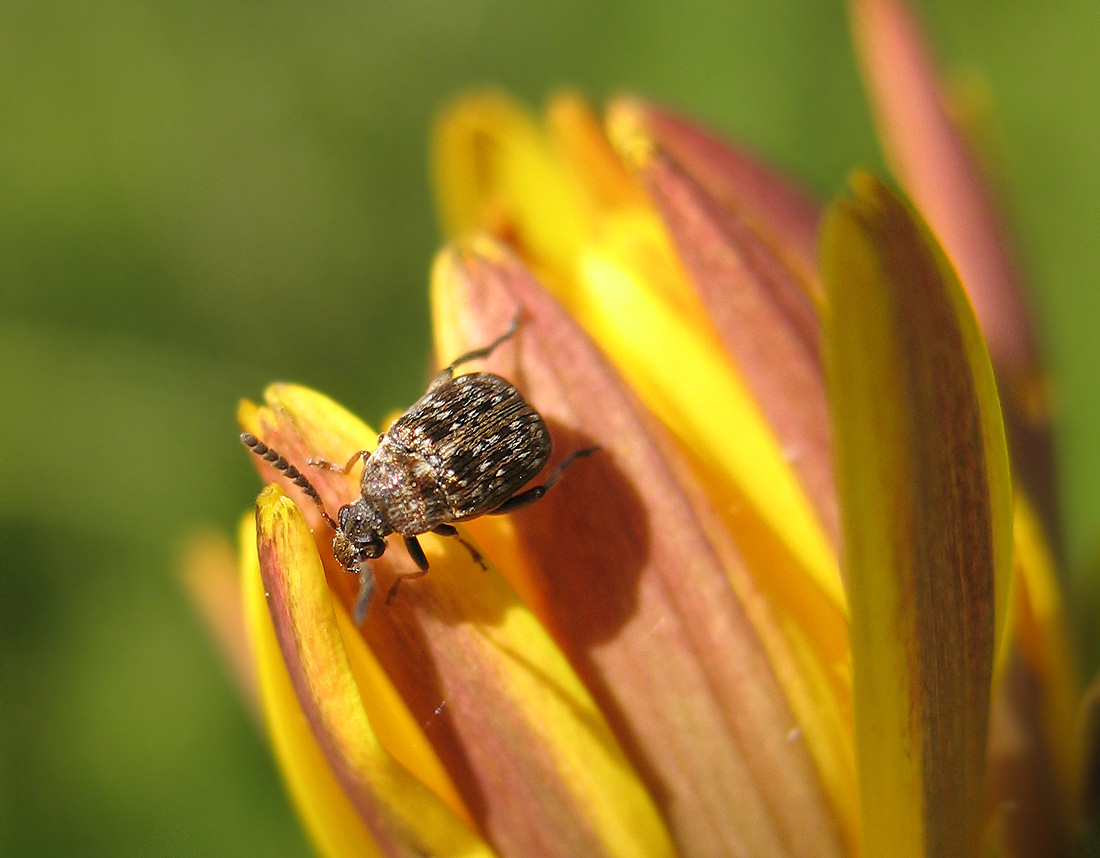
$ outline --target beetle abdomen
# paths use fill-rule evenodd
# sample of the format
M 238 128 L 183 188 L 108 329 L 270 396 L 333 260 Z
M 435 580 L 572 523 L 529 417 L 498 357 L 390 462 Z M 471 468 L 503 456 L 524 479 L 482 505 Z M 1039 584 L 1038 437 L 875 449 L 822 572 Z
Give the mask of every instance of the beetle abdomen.
M 449 522 L 492 512 L 541 471 L 549 458 L 552 445 L 548 431 L 541 417 L 509 382 L 491 373 L 473 373 L 438 382 L 390 427 L 386 435 L 428 461 L 446 500 Z

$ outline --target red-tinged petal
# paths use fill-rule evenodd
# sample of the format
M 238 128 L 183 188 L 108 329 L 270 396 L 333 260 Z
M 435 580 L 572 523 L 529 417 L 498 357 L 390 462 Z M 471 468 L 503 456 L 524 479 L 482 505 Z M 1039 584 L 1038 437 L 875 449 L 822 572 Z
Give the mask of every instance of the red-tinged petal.
M 806 668 L 831 682 L 835 705 L 818 708 L 848 712 L 846 601 L 835 551 L 774 432 L 716 337 L 695 319 L 682 316 L 653 279 L 654 269 L 639 266 L 637 257 L 624 255 L 625 246 L 590 247 L 583 258 L 577 292 L 565 298 L 568 310 L 596 340 L 637 395 L 674 434 L 720 512 L 760 590 L 772 604 L 778 622 L 806 644 L 796 649 L 818 663 Z
M 390 603 L 378 597 L 369 613 L 362 633 L 447 767 L 474 819 L 503 856 L 670 856 L 671 845 L 661 819 L 603 717 L 556 646 L 492 566 L 482 570 L 459 543 L 427 534 L 420 538 L 431 567 L 430 575 L 399 587 Z M 242 409 L 243 428 L 259 427 L 299 468 L 312 455 L 344 462 L 351 452 L 373 446 L 374 434 L 325 397 L 303 388 L 280 384 L 267 390 L 268 409 Z M 373 565 L 384 594 L 396 577 L 415 569 L 398 545 Z M 340 489 L 316 484 L 326 503 L 340 503 Z M 336 569 L 333 575 L 347 605 L 355 596 L 339 581 L 352 577 Z
M 630 98 L 614 101 L 608 109 L 609 136 L 621 146 L 633 129 L 644 128 L 646 135 L 672 156 L 707 192 L 756 228 L 761 238 L 790 269 L 798 273 L 799 282 L 819 294 L 815 273 L 819 206 L 784 178 L 747 153 L 718 138 L 711 132 L 661 107 Z
M 354 633 L 349 624 L 339 622 L 312 534 L 294 504 L 274 485 L 262 492 L 257 502 L 257 548 L 261 576 L 276 638 L 299 704 L 332 773 L 368 830 L 380 854 L 391 856 L 451 855 L 468 856 L 493 854 L 459 814 L 385 749 L 364 706 L 344 641 L 344 632 Z
M 453 207 L 463 215 L 462 229 L 479 226 L 511 247 L 597 341 L 647 405 L 703 465 L 701 472 L 715 502 L 724 512 L 752 566 L 768 579 L 765 587 L 780 609 L 808 622 L 808 638 L 827 661 L 846 651 L 842 621 L 845 603 L 834 547 L 788 460 L 802 451 L 784 449 L 739 373 L 708 324 L 705 308 L 686 276 L 660 220 L 651 206 L 631 206 L 624 192 L 588 192 L 587 178 L 606 172 L 606 140 L 595 139 L 592 124 L 572 115 L 580 110 L 564 98 L 554 106 L 553 142 L 540 137 L 534 119 L 513 103 L 499 97 L 471 97 L 455 104 L 438 127 L 435 150 L 440 195 L 444 212 Z M 554 193 L 530 194 L 531 186 L 548 180 Z M 555 148 L 565 159 L 550 158 Z
M 468 815 L 451 781 L 414 718 L 410 714 L 376 659 L 353 627 L 346 611 L 338 607 L 337 616 L 350 666 L 372 725 L 382 743 L 406 769 L 412 772 L 459 815 L 468 820 Z M 305 437 L 316 437 L 323 450 L 344 450 L 372 435 L 366 425 L 330 400 L 308 389 L 289 385 L 273 385 L 266 393 L 271 408 L 258 410 L 252 427 L 291 449 Z M 327 525 L 321 525 L 313 535 L 330 566 L 329 587 L 341 595 L 345 604 L 351 604 L 356 594 L 355 580 L 331 559 L 331 533 Z M 253 538 L 251 554 L 242 562 L 255 564 L 255 542 Z M 321 470 L 309 469 L 316 485 L 324 485 L 316 479 Z M 337 495 L 330 508 L 336 509 L 343 500 Z M 306 510 L 316 517 L 316 507 L 307 503 Z
M 519 539 L 524 591 L 538 593 L 535 603 L 608 717 L 668 821 L 681 855 L 841 855 L 846 851 L 837 817 L 812 761 L 815 749 L 831 748 L 833 760 L 842 759 L 846 735 L 839 727 L 831 734 L 821 712 L 801 731 L 776 675 L 790 682 L 801 701 L 809 697 L 783 636 L 682 457 L 590 341 L 517 261 L 498 245 L 479 244 L 476 249 L 446 252 L 437 262 L 432 284 L 439 349 L 449 355 L 490 339 L 521 309 L 518 336 L 485 363 L 520 385 L 550 424 L 557 459 L 582 446 L 599 444 L 600 452 L 575 464 L 537 507 L 510 515 Z M 502 537 L 492 520 L 469 522 L 481 545 L 496 546 Z
M 567 309 L 596 341 L 648 408 L 670 429 L 700 466 L 699 474 L 724 512 L 743 549 L 759 556 L 764 562 L 753 567 L 776 588 L 784 587 L 783 579 L 797 582 L 795 590 L 819 593 L 827 615 L 843 618 L 846 604 L 835 551 L 784 450 L 751 391 L 713 332 L 695 319 L 677 313 L 648 270 L 638 267 L 636 258 L 624 257 L 622 246 L 604 245 L 589 247 L 581 261 L 577 290 L 565 299 Z M 831 650 L 844 643 L 841 636 L 823 641 Z M 791 576 L 779 571 L 773 559 L 778 554 Z
M 267 605 L 256 549 L 255 515 L 249 514 L 240 527 L 240 582 L 245 620 L 255 661 L 258 689 L 272 746 L 293 801 L 318 852 L 325 856 L 381 856 L 362 819 L 332 771 L 303 713 L 287 670 Z
M 1035 367 L 1037 355 L 1018 271 L 1001 225 L 999 213 L 970 147 L 945 110 L 937 77 L 918 28 L 903 3 L 893 0 L 853 0 L 851 8 L 856 45 L 887 153 L 896 172 L 955 265 L 971 299 L 994 361 L 1005 368 Z
M 985 172 L 966 137 L 945 108 L 939 80 L 916 22 L 900 0 L 852 0 L 851 11 L 855 43 L 886 153 L 893 170 L 949 255 L 971 300 L 996 369 L 1017 472 L 1024 478 L 1056 540 L 1059 536 L 1048 396 L 1019 266 L 1015 258 L 997 198 L 986 181 Z
M 843 554 L 850 600 L 855 729 L 865 856 L 978 855 L 992 668 L 1011 572 L 1011 495 L 1006 451 L 992 371 L 971 311 L 952 270 L 916 217 L 881 184 L 866 175 L 854 178 L 855 199 L 838 202 L 823 226 L 822 275 L 828 298 L 825 341 L 844 538 Z
M 1077 823 L 1076 812 L 1082 777 L 1078 712 L 1080 690 L 1067 634 L 1066 617 L 1056 573 L 1041 526 L 1023 494 L 1017 493 L 1014 524 L 1016 574 L 1012 596 L 1012 646 L 995 691 L 990 727 L 988 814 L 1002 837 L 1004 854 L 1024 858 L 1071 854 L 1070 846 Z
M 835 546 L 838 528 L 836 502 L 828 435 L 828 418 L 819 352 L 819 322 L 806 287 L 760 238 L 737 210 L 726 208 L 691 178 L 673 157 L 659 148 L 644 127 L 626 128 L 627 115 L 621 113 L 613 127 L 621 134 L 629 134 L 625 154 L 637 169 L 678 250 L 681 261 L 686 268 L 731 359 L 749 385 L 791 461 Z

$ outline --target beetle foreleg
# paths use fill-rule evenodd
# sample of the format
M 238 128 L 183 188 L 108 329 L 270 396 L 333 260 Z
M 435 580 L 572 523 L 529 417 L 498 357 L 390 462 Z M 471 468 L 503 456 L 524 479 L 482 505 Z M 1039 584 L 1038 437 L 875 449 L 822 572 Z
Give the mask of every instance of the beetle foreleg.
M 353 618 L 356 626 L 360 626 L 363 622 L 372 596 L 375 590 L 376 584 L 374 576 L 369 566 L 362 564 L 358 573 L 361 579 L 359 593 L 356 600 L 353 612 Z
M 413 580 L 425 576 L 429 570 L 425 568 L 412 573 L 399 576 L 390 588 L 387 595 L 386 604 L 390 604 L 401 582 L 405 580 Z
M 355 465 L 361 457 L 364 460 L 370 456 L 370 451 L 364 450 L 360 450 L 353 455 L 343 467 L 323 459 L 312 459 L 307 460 L 307 464 L 314 467 L 331 471 L 347 475 Z
M 418 540 L 415 536 L 403 536 L 406 548 L 409 554 L 418 567 L 421 573 L 427 572 L 429 568 L 429 563 Z

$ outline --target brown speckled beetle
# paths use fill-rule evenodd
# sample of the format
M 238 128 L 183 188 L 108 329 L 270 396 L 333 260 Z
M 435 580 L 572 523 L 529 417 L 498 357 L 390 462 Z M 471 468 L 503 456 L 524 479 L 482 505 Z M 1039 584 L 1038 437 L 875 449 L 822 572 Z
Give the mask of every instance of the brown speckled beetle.
M 375 452 L 359 451 L 343 466 L 319 460 L 309 464 L 347 474 L 361 458 L 364 462 L 358 499 L 340 509 L 335 521 L 328 515 L 318 493 L 301 472 L 255 436 L 242 432 L 241 441 L 303 490 L 316 503 L 324 520 L 334 529 L 333 554 L 346 570 L 362 575 L 354 620 L 361 622 L 376 585 L 367 561 L 383 556 L 386 535 L 399 533 L 419 571 L 403 577 L 414 578 L 424 575 L 430 566 L 416 536 L 428 532 L 460 538 L 453 524 L 483 515 L 507 513 L 542 498 L 572 462 L 597 450 L 595 446 L 573 452 L 550 472 L 545 482 L 523 491 L 518 490 L 541 471 L 551 455 L 552 441 L 543 419 L 508 381 L 492 373 L 478 372 L 454 377 L 454 370 L 461 364 L 486 357 L 517 332 L 518 314 L 507 331 L 487 346 L 461 355 L 435 377 L 423 396 L 381 435 Z M 475 560 L 481 563 L 478 554 L 467 544 Z M 396 582 L 388 593 L 391 599 L 397 587 Z

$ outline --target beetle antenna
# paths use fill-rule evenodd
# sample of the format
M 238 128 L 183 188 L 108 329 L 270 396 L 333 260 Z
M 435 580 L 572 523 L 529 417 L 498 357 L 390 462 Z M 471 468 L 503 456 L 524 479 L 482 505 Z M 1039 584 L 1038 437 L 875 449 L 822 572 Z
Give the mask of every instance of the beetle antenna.
M 337 524 L 326 512 L 323 502 L 317 491 L 304 475 L 281 455 L 251 434 L 246 432 L 240 434 L 240 439 L 245 446 L 249 448 L 260 458 L 269 463 L 315 502 L 323 518 L 335 532 L 339 529 Z

